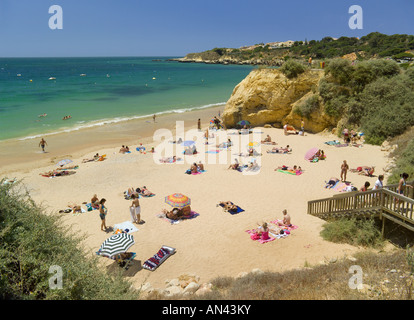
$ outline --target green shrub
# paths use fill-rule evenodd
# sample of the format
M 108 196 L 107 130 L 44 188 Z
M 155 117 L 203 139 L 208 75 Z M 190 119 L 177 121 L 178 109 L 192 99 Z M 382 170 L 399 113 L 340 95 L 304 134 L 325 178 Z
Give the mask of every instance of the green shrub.
M 291 59 L 289 59 L 284 63 L 280 69 L 283 74 L 290 79 L 297 77 L 298 75 L 303 73 L 306 71 L 306 67 L 302 64 L 298 62 Z
M 312 96 L 307 99 L 307 100 L 300 104 L 295 107 L 294 112 L 300 116 L 309 119 L 312 113 L 320 109 L 319 99 L 318 95 L 312 95 Z
M 328 61 L 326 65 L 325 71 L 325 75 L 329 75 L 333 78 L 333 82 L 342 85 L 348 85 L 349 82 L 351 78 L 353 72 L 353 68 L 350 61 L 345 59 L 337 58 L 338 59 L 333 59 Z
M 62 227 L 61 216 L 44 214 L 44 210 L 36 205 L 27 194 L 22 194 L 16 190 L 18 185 L 8 186 L 0 185 L 0 192 L 0 263 L 0 299 L 35 299 L 80 300 L 101 299 L 106 300 L 135 299 L 139 296 L 130 289 L 131 284 L 122 278 L 121 274 L 109 275 L 98 268 L 98 257 L 87 257 L 82 247 L 83 238 L 69 233 L 69 229 Z M 49 268 L 54 265 L 61 266 L 63 274 L 63 288 L 53 290 L 49 288 L 49 279 L 53 276 L 49 272 Z
M 388 79 L 384 78 L 380 78 L 366 87 L 359 97 L 361 103 L 364 107 L 364 115 L 361 119 L 361 126 L 366 136 L 366 142 L 374 144 L 380 144 L 389 137 L 394 137 L 403 133 L 406 129 L 414 124 L 414 93 L 410 84 L 409 78 L 405 75 L 401 75 Z
M 396 162 L 396 166 L 393 170 L 391 175 L 388 180 L 388 183 L 396 183 L 398 182 L 400 178 L 400 174 L 404 172 L 408 173 L 410 177 L 410 181 L 414 176 L 414 140 L 411 140 L 398 158 Z
M 329 222 L 323 225 L 323 229 L 320 234 L 325 240 L 337 243 L 347 243 L 352 245 L 368 247 L 379 248 L 383 246 L 384 242 L 381 234 L 375 224 L 375 220 L 371 219 L 342 218 L 335 221 Z

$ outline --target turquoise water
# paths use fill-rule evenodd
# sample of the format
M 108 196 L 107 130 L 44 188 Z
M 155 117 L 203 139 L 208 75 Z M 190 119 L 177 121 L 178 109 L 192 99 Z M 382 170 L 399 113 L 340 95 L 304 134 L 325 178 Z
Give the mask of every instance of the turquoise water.
M 140 57 L 126 58 L 0 58 L 0 140 L 16 138 L 21 139 L 29 139 L 42 135 L 94 126 L 157 114 L 172 112 L 183 112 L 194 109 L 207 107 L 226 102 L 237 84 L 248 75 L 253 67 L 249 66 L 200 64 L 171 62 L 165 57 Z M 66 115 L 73 117 L 68 120 L 61 120 Z M 46 113 L 45 117 L 38 116 Z

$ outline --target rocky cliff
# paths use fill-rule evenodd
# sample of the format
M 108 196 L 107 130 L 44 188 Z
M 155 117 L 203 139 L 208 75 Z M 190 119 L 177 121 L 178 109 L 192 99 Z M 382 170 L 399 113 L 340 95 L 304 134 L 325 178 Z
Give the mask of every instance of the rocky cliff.
M 300 129 L 301 116 L 294 111 L 297 106 L 303 103 L 316 92 L 320 80 L 324 75 L 324 71 L 308 71 L 292 79 L 288 79 L 282 72 L 277 69 L 255 69 L 240 83 L 236 86 L 230 98 L 227 103 L 224 111 L 222 117 L 224 124 L 229 128 L 236 127 L 238 122 L 242 120 L 248 120 L 254 126 L 262 126 L 266 124 L 271 124 L 276 127 L 281 127 L 287 123 Z M 320 132 L 326 128 L 335 127 L 338 121 L 326 115 L 323 111 L 323 104 L 318 109 L 313 111 L 308 118 L 304 118 L 305 122 L 305 130 L 309 132 Z

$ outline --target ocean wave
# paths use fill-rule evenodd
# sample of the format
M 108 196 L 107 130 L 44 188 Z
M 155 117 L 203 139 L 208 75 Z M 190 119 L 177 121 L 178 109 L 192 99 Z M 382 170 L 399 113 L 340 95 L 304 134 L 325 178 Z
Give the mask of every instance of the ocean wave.
M 67 133 L 84 129 L 106 125 L 139 119 L 150 118 L 155 114 L 153 113 L 151 114 L 138 116 L 126 117 L 118 117 L 110 119 L 102 119 L 88 122 L 84 121 L 78 121 L 76 126 L 68 128 L 61 128 L 60 130 L 52 132 L 33 135 L 17 139 L 21 141 L 27 140 L 36 139 L 43 137 L 64 133 Z M 215 107 L 226 104 L 226 102 L 220 102 L 201 106 L 179 109 L 168 110 L 154 113 L 157 115 L 161 115 L 177 113 L 183 113 Z

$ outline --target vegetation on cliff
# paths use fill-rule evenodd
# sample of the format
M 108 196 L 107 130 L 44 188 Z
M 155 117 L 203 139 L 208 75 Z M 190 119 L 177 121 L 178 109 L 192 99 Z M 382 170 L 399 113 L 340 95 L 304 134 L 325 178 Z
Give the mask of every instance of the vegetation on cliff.
M 352 65 L 350 61 L 343 59 L 333 59 L 328 62 L 325 71 L 325 77 L 319 83 L 319 94 L 323 101 L 326 114 L 343 119 L 343 127 L 352 127 L 364 131 L 367 143 L 380 144 L 385 140 L 401 134 L 414 124 L 414 67 L 405 70 L 401 69 L 396 62 L 389 60 L 369 60 Z
M 216 48 L 198 53 L 190 53 L 185 58 L 186 61 L 194 60 L 203 61 L 214 61 L 217 63 L 225 62 L 232 63 L 245 63 L 271 65 L 280 66 L 286 60 L 291 58 L 300 59 L 312 57 L 313 59 L 324 60 L 351 54 L 355 55 L 356 59 L 361 60 L 373 58 L 378 58 L 389 57 L 397 60 L 402 59 L 414 59 L 414 54 L 409 51 L 414 51 L 414 35 L 399 34 L 389 35 L 373 32 L 359 39 L 355 37 L 342 37 L 335 39 L 331 37 L 325 37 L 321 40 L 299 41 L 295 41 L 291 47 L 279 47 L 273 48 L 267 44 L 259 44 L 246 49 L 240 48 Z
M 82 238 L 74 235 L 61 225 L 61 216 L 45 215 L 45 210 L 35 204 L 28 194 L 22 194 L 16 184 L 12 186 L 0 184 L 0 299 L 24 300 L 39 299 L 80 300 L 108 300 L 135 299 L 139 296 L 131 288 L 131 284 L 119 274 L 110 275 L 99 268 L 97 258 L 88 258 L 82 249 L 81 243 Z M 60 266 L 62 271 L 62 289 L 50 289 L 49 281 L 57 273 L 49 271 L 51 266 Z

